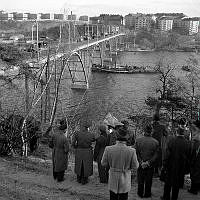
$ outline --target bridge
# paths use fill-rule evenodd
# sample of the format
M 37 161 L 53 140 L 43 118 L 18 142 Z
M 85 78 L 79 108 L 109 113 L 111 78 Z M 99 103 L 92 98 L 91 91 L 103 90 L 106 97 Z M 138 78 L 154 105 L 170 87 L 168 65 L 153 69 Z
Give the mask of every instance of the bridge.
M 120 48 L 120 44 L 122 43 L 122 38 L 127 34 L 123 33 L 119 33 L 95 41 L 91 40 L 85 41 L 85 44 L 75 43 L 74 48 L 68 49 L 67 51 L 63 51 L 63 47 L 61 48 L 57 48 L 55 53 L 50 53 L 49 54 L 50 50 L 48 50 L 48 54 L 43 59 L 42 57 L 36 61 L 37 60 L 28 61 L 29 67 L 37 69 L 37 80 L 34 86 L 34 93 L 33 100 L 28 113 L 27 117 L 33 113 L 38 103 L 40 102 L 43 107 L 44 111 L 42 111 L 41 115 L 44 121 L 49 121 L 52 125 L 57 108 L 60 92 L 64 90 L 65 85 L 64 81 L 68 81 L 71 82 L 71 89 L 86 91 L 89 87 L 89 80 L 91 65 L 93 64 L 94 60 L 102 64 L 107 52 L 108 54 L 113 51 Z M 43 101 L 44 105 L 42 105 Z

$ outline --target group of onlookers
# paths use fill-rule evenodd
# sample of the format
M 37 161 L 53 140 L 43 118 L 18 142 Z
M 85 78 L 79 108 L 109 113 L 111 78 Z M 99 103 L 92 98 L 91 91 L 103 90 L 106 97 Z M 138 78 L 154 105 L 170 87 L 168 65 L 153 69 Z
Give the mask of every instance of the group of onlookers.
M 182 119 L 176 129 L 175 133 L 159 122 L 159 116 L 155 114 L 152 123 L 147 123 L 143 128 L 143 135 L 136 139 L 134 133 L 130 130 L 128 121 L 124 120 L 113 125 L 107 124 L 102 124 L 98 127 L 99 135 L 96 139 L 94 134 L 89 131 L 91 124 L 88 120 L 81 124 L 80 130 L 73 135 L 72 142 L 72 146 L 75 151 L 75 171 L 78 183 L 87 184 L 89 176 L 93 175 L 93 161 L 97 162 L 98 166 L 99 178 L 101 183 L 108 183 L 108 187 L 110 192 L 110 200 L 128 200 L 128 193 L 131 188 L 131 183 L 132 171 L 137 169 L 137 183 L 138 181 L 137 195 L 142 198 L 148 198 L 152 196 L 151 191 L 153 176 L 159 176 L 161 180 L 165 182 L 162 200 L 178 200 L 179 189 L 184 187 L 184 175 L 190 173 L 191 183 L 191 187 L 188 191 L 193 194 L 197 194 L 200 189 L 200 120 L 194 121 L 190 126 L 191 140 L 189 140 L 188 133 Z M 53 150 L 53 176 L 58 182 L 64 180 L 64 173 L 67 168 L 68 162 L 69 142 L 65 134 L 67 126 L 65 120 L 57 120 L 57 125 L 51 138 L 49 145 Z M 94 141 L 96 146 L 93 147 Z

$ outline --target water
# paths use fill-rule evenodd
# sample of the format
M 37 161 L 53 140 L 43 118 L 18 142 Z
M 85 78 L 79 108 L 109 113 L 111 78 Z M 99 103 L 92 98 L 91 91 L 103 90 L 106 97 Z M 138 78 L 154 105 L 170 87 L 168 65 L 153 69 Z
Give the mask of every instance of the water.
M 117 74 L 95 73 L 91 73 L 89 81 L 89 88 L 86 92 L 80 91 L 69 91 L 62 94 L 62 97 L 68 95 L 69 99 L 63 98 L 62 103 L 64 113 L 69 111 L 71 109 L 74 116 L 78 113 L 85 117 L 89 118 L 96 122 L 102 121 L 107 113 L 110 112 L 115 116 L 120 119 L 125 118 L 129 115 L 136 113 L 142 113 L 146 112 L 145 99 L 149 96 L 157 96 L 156 89 L 158 86 L 158 74 Z M 163 62 L 178 66 L 187 65 L 187 61 L 189 57 L 194 56 L 199 59 L 200 55 L 195 55 L 194 53 L 186 52 L 120 52 L 118 55 L 117 63 L 124 65 L 151 66 L 157 65 L 158 61 L 162 59 Z M 178 72 L 180 76 L 186 73 L 181 71 L 179 66 Z

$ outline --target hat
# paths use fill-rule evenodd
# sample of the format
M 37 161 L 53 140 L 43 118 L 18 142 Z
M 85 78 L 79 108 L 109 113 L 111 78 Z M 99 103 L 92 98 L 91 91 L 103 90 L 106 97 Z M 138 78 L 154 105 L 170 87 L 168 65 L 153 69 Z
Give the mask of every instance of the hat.
M 101 133 L 102 132 L 106 132 L 107 130 L 106 125 L 102 124 L 100 125 L 98 126 L 100 127 L 98 127 Z
M 116 131 L 117 140 L 123 141 L 127 141 L 128 140 L 128 136 L 127 131 L 123 128 L 122 127 L 117 130 L 119 131 Z
M 122 125 L 129 125 L 129 124 L 128 120 L 124 119 L 120 122 L 124 124 Z
M 123 124 L 110 113 L 108 113 L 105 118 L 104 121 L 105 124 L 114 128 L 117 126 L 121 126 L 125 125 Z
M 58 122 L 58 127 L 60 130 L 64 130 L 67 129 L 67 122 L 65 118 L 61 119 L 59 119 Z
M 87 128 L 91 127 L 92 125 L 92 121 L 90 120 L 82 120 L 81 122 L 81 126 Z

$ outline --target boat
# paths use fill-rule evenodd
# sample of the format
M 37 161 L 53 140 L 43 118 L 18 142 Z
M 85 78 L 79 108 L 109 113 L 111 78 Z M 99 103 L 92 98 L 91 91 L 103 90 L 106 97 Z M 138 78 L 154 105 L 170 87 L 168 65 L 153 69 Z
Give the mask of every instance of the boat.
M 154 68 L 150 69 L 149 66 L 145 67 L 132 66 L 124 65 L 126 66 L 122 66 L 116 65 L 118 66 L 113 66 L 103 65 L 103 66 L 99 64 L 92 64 L 91 71 L 93 72 L 97 72 L 114 73 L 123 73 L 132 74 L 136 73 L 151 74 L 160 73 L 158 69 Z
M 187 65 L 183 65 L 182 68 L 182 70 L 189 72 L 191 71 L 191 67 Z

